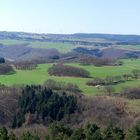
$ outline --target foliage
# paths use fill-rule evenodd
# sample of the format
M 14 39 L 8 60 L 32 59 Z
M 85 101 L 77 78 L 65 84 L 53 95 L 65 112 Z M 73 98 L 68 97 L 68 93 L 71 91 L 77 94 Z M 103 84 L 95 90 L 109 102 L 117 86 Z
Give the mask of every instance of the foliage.
M 88 124 L 84 127 L 76 128 L 72 128 L 58 124 L 54 124 L 50 126 L 49 129 L 50 130 L 48 135 L 47 136 L 47 140 L 124 140 L 125 136 L 123 130 L 122 130 L 119 128 L 112 125 L 110 125 L 107 127 L 102 131 L 101 131 L 100 127 L 99 127 L 95 124 Z
M 140 87 L 136 88 L 126 88 L 121 92 L 120 96 L 127 97 L 125 98 L 132 99 L 140 99 Z
M 25 132 L 25 134 L 24 132 L 20 138 L 20 140 L 39 140 L 41 139 L 37 136 L 32 135 L 30 132 Z
M 89 72 L 81 68 L 70 66 L 65 65 L 61 64 L 54 64 L 51 68 L 50 67 L 48 71 L 50 75 L 59 76 L 66 76 L 81 77 L 85 77 L 85 78 L 89 77 Z
M 57 82 L 54 80 L 48 79 L 50 80 L 48 80 L 44 82 L 44 86 L 48 89 L 56 90 L 61 91 L 66 91 L 70 92 L 75 93 L 81 92 L 78 86 L 74 84 L 61 82 Z
M 18 62 L 13 65 L 17 68 L 15 69 L 24 70 L 32 70 L 37 68 L 37 64 L 32 62 L 28 62 L 27 60 L 27 62 L 25 61 L 23 62 Z
M 11 74 L 15 72 L 11 65 L 3 64 L 1 64 L 0 67 L 0 75 L 2 75 Z
M 110 85 L 112 85 L 122 83 L 124 82 L 124 80 L 123 76 L 108 76 L 104 78 L 104 79 L 96 77 L 92 80 L 88 81 L 86 84 L 90 86 L 103 85 L 101 86 L 107 85 L 105 86 Z
M 3 63 L 5 63 L 5 59 L 1 57 L 0 58 L 0 64 Z
M 46 131 L 46 140 L 139 140 L 140 138 L 140 123 L 138 123 L 130 129 L 128 131 L 124 131 L 124 130 L 118 127 L 111 124 L 110 124 L 106 127 L 102 129 L 100 127 L 93 123 L 87 124 L 87 125 L 75 128 L 59 123 L 53 123 L 51 124 L 50 124 Z M 32 133 L 28 131 L 24 131 L 20 136 L 16 137 L 16 136 L 13 132 L 9 133 L 8 134 L 8 130 L 4 127 L 1 127 L 3 128 L 0 128 L 0 140 L 40 140 L 41 136 L 39 136 L 36 134 L 32 134 Z
M 113 124 L 109 124 L 105 130 L 104 131 L 104 139 L 107 140 L 111 139 L 114 140 L 124 140 L 124 134 L 123 130 L 117 127 L 112 125 Z
M 39 118 L 44 121 L 46 120 L 50 121 L 54 120 L 58 120 L 58 121 L 65 117 L 65 115 L 69 115 L 75 112 L 75 111 L 77 107 L 76 97 L 72 96 L 74 95 L 69 95 L 69 96 L 64 93 L 61 94 L 63 95 L 60 95 L 56 93 L 41 87 L 42 86 L 27 86 L 23 89 L 22 94 L 19 100 L 19 107 L 18 111 L 13 120 L 12 128 L 19 127 L 25 122 L 25 115 L 28 113 L 34 114 L 36 115 L 36 119 L 39 120 Z
M 115 60 L 113 59 L 101 58 L 88 56 L 87 57 L 83 57 L 79 60 L 81 64 L 88 65 L 93 65 L 98 67 L 103 66 L 119 66 L 123 65 L 123 62 L 121 61 Z
M 128 132 L 126 136 L 126 139 L 129 140 L 139 140 L 140 138 L 140 122 L 138 123 L 130 130 Z
M 139 78 L 140 74 L 140 70 L 139 69 L 136 69 L 132 70 L 132 73 L 135 78 Z
M 40 138 L 39 137 L 35 135 L 36 136 L 33 135 L 29 132 L 25 132 L 19 137 L 21 138 L 17 138 L 13 132 L 12 132 L 9 134 L 8 135 L 8 131 L 5 127 L 1 127 L 3 128 L 0 128 L 0 140 L 40 140 Z

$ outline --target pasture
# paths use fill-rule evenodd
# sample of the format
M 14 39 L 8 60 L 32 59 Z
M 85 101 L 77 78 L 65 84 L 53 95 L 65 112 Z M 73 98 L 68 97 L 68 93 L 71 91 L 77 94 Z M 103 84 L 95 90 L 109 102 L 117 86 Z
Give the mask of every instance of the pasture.
M 140 45 L 118 45 L 117 47 L 121 49 L 123 49 L 130 50 L 128 49 L 133 50 L 140 50 Z
M 50 48 L 54 48 L 58 50 L 59 52 L 64 53 L 69 52 L 76 47 L 75 46 L 75 45 L 70 44 L 66 43 L 60 43 L 52 42 L 48 42 L 42 41 L 44 42 L 40 41 L 26 41 L 22 40 L 10 39 L 0 39 L 0 44 L 8 45 L 23 44 L 28 43 L 29 45 L 27 46 L 34 48 L 47 48 L 45 49 Z
M 140 60 L 130 60 L 125 59 L 124 61 L 123 59 L 124 65 L 122 66 L 111 66 L 97 67 L 90 65 L 88 65 L 84 66 L 77 63 L 68 63 L 65 65 L 70 65 L 72 66 L 84 68 L 86 70 L 90 72 L 90 76 L 93 78 L 84 78 L 70 77 L 66 77 L 50 76 L 48 73 L 48 69 L 54 64 L 40 64 L 36 69 L 32 70 L 16 70 L 16 72 L 15 74 L 7 75 L 0 75 L 0 83 L 8 85 L 21 84 L 43 84 L 45 80 L 51 79 L 62 82 L 69 83 L 77 84 L 82 91 L 85 95 L 96 95 L 103 94 L 104 92 L 103 88 L 98 89 L 98 88 L 91 86 L 87 86 L 86 83 L 87 81 L 91 80 L 95 77 L 105 78 L 107 76 L 115 76 L 125 74 L 129 74 L 134 69 L 140 69 Z M 140 79 L 136 79 L 138 80 L 127 81 L 127 82 L 115 85 L 114 84 L 115 92 L 120 92 L 123 88 L 128 87 L 135 87 L 140 86 Z

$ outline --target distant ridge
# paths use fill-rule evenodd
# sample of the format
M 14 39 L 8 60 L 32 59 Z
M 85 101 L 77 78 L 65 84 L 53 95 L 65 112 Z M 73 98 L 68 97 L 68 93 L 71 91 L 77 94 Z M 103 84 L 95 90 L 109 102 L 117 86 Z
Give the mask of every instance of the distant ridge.
M 73 38 L 77 38 L 81 39 L 86 38 L 94 38 L 92 39 L 96 38 L 103 39 L 111 41 L 124 42 L 140 43 L 140 35 L 130 35 L 114 34 L 110 34 L 94 33 L 82 33 L 66 34 L 48 34 L 50 33 L 46 34 L 42 33 L 43 34 L 36 33 L 20 32 L 14 32 L 0 31 L 0 39 L 27 39 L 40 40 L 49 39 L 60 40 Z

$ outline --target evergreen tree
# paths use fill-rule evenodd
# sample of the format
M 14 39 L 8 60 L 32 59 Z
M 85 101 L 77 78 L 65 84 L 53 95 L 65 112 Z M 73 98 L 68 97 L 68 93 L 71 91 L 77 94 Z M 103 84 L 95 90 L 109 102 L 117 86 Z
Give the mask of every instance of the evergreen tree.
M 9 140 L 17 140 L 17 139 L 14 133 L 12 131 L 9 135 Z
M 104 131 L 104 139 L 106 140 L 110 139 L 115 140 L 124 140 L 124 134 L 123 130 L 122 130 L 119 128 L 111 124 L 110 123 Z
M 126 136 L 126 139 L 129 140 L 140 140 L 140 121 L 137 125 L 136 123 L 136 127 L 135 125 L 131 130 L 129 130 Z
M 8 132 L 6 128 L 4 127 L 3 126 L 0 130 L 0 140 L 8 140 Z

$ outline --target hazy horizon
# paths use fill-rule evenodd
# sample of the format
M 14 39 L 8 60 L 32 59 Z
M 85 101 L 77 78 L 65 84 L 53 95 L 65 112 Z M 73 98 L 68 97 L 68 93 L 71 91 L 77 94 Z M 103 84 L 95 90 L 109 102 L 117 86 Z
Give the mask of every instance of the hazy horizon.
M 42 0 L 38 1 L 30 0 L 31 1 L 25 0 L 17 0 L 9 1 L 11 0 L 0 1 L 0 31 L 4 31 L 25 32 L 34 33 L 57 34 L 62 34 L 85 33 L 115 34 L 134 35 L 140 35 L 140 27 L 139 29 L 140 21 L 139 16 L 140 10 L 139 5 L 140 7 L 140 0 L 134 0 L 133 1 L 127 0 L 108 0 L 108 2 L 101 0 L 64 0 L 60 1 L 56 0 Z
M 35 32 L 21 31 L 11 31 L 5 30 L 1 30 L 0 32 L 7 32 L 11 33 L 9 32 L 13 33 L 11 32 L 15 33 L 13 32 L 18 33 L 23 33 L 36 34 L 52 34 L 56 35 L 54 34 L 58 35 L 56 34 L 61 35 L 67 35 L 80 34 L 101 34 L 114 35 L 133 35 L 140 36 L 140 34 L 130 34 L 116 33 L 99 33 L 101 32 L 98 33 L 94 32 L 96 33 L 92 32 L 81 32 L 67 33 L 49 33 L 45 32 L 47 33 L 39 32 Z

